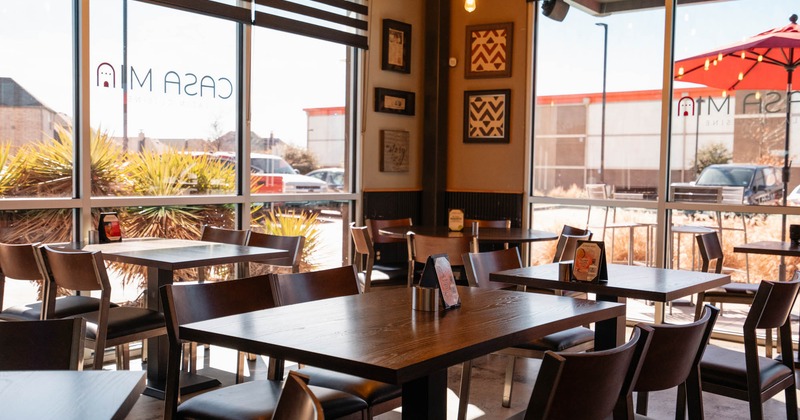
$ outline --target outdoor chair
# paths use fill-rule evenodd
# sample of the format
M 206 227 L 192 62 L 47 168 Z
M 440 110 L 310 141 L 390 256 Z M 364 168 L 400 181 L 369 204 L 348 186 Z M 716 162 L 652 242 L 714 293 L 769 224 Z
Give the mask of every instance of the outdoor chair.
M 86 325 L 85 320 L 81 318 L 66 319 L 0 322 L 0 371 L 17 370 L 82 370 L 84 345 Z
M 93 369 L 101 370 L 103 365 L 104 348 L 109 347 L 116 347 L 117 353 L 116 363 L 118 369 L 129 369 L 129 353 L 128 344 L 132 342 L 157 337 L 166 333 L 163 315 L 157 311 L 136 307 L 110 307 L 111 286 L 102 255 L 99 251 L 92 252 L 63 248 L 53 248 L 47 244 L 39 250 L 49 288 L 48 294 L 55 293 L 56 286 L 73 291 L 100 291 L 100 307 L 96 311 L 75 315 L 86 319 L 87 343 L 92 343 L 94 350 Z M 50 319 L 54 309 L 50 300 L 45 308 L 45 318 Z
M 271 283 L 275 304 L 280 306 L 344 296 L 355 295 L 359 293 L 356 269 L 353 265 L 336 268 L 302 273 L 282 274 L 271 274 Z M 343 391 L 357 396 L 368 403 L 368 418 L 400 406 L 401 388 L 398 386 L 362 378 L 355 376 L 305 365 L 299 372 L 308 375 L 310 379 L 309 384 Z
M 701 385 L 703 391 L 749 402 L 750 419 L 763 419 L 763 403 L 781 391 L 785 392 L 785 404 L 788 419 L 798 419 L 798 411 L 793 349 L 791 329 L 791 311 L 800 288 L 800 280 L 777 282 L 762 280 L 743 325 L 744 352 L 708 345 L 699 365 Z M 779 341 L 781 353 L 781 360 L 759 356 L 757 342 L 757 330 L 765 330 L 779 328 Z
M 284 258 L 271 260 L 263 263 L 275 266 L 282 266 L 289 267 L 292 273 L 300 272 L 300 265 L 302 258 L 303 250 L 305 243 L 305 236 L 289 236 L 275 235 L 250 231 L 249 235 L 246 241 L 246 245 L 285 250 L 289 252 L 288 256 Z
M 650 346 L 650 336 L 652 329 L 644 324 L 634 327 L 631 339 L 627 343 L 609 350 L 581 353 L 563 353 L 547 352 L 544 357 L 526 410 L 513 416 L 508 420 L 536 420 L 563 419 L 604 420 L 610 418 L 619 399 L 628 397 L 639 373 L 642 361 Z
M 396 270 L 392 270 L 385 272 L 374 267 L 375 263 L 375 249 L 366 226 L 361 227 L 351 226 L 350 231 L 354 246 L 355 258 L 354 263 L 358 270 L 358 278 L 360 290 L 364 293 L 369 292 L 373 285 L 378 286 L 406 286 L 406 273 Z
M 215 227 L 208 225 L 203 225 L 201 228 L 201 241 L 222 243 L 236 245 L 245 245 L 249 231 L 245 230 L 238 230 Z M 208 267 L 198 268 L 198 282 L 205 282 L 206 278 Z M 238 264 L 234 264 L 237 268 L 237 274 L 244 277 L 246 274 L 242 272 L 241 268 Z
M 48 300 L 46 293 L 48 288 L 44 281 L 44 277 L 41 270 L 36 248 L 40 244 L 14 244 L 0 243 L 0 309 L 3 305 L 3 298 L 6 280 L 35 281 L 40 283 L 44 302 Z M 65 296 L 56 298 L 55 293 L 50 297 L 53 302 L 53 312 L 49 318 L 63 318 L 82 313 L 96 311 L 100 304 L 100 300 L 89 296 Z M 0 320 L 36 320 L 43 319 L 43 313 L 42 308 L 46 305 L 42 302 L 35 302 L 27 304 L 14 306 L 0 312 Z M 118 306 L 112 302 L 111 306 Z
M 641 370 L 633 388 L 637 395 L 636 413 L 646 417 L 648 406 L 648 392 L 661 391 L 677 387 L 676 419 L 684 418 L 684 408 L 688 399 L 689 419 L 701 419 L 703 415 L 702 397 L 698 373 L 698 367 L 720 310 L 710 305 L 705 305 L 705 310 L 702 317 L 693 323 L 677 325 L 665 324 L 647 324 L 653 330 L 650 346 L 642 362 Z M 621 396 L 617 409 L 619 418 L 634 419 L 632 398 Z
M 505 376 L 502 401 L 503 407 L 510 407 L 516 357 L 543 358 L 546 351 L 555 351 L 578 352 L 592 349 L 594 345 L 594 331 L 584 327 L 577 327 L 548 335 L 525 344 L 502 350 L 496 353 L 510 356 L 508 360 Z M 462 256 L 468 281 L 471 287 L 479 287 L 485 289 L 493 289 L 513 287 L 513 285 L 489 281 L 490 274 L 494 272 L 523 267 L 517 247 L 503 250 L 475 253 L 466 253 Z M 472 361 L 463 362 L 458 420 L 465 419 L 469 395 Z
M 443 237 L 420 235 L 409 233 L 406 238 L 407 242 L 409 259 L 408 264 L 408 287 L 412 287 L 416 280 L 417 274 L 417 268 L 422 269 L 430 255 L 446 254 L 455 275 L 456 281 L 460 281 L 465 283 L 465 276 L 463 270 L 461 255 L 472 250 L 470 236 L 465 236 Z
M 169 354 L 165 395 L 165 419 L 183 418 L 250 419 L 272 417 L 281 392 L 281 381 L 257 380 L 237 384 L 206 392 L 180 403 L 179 388 L 182 340 L 180 336 L 180 325 L 273 307 L 268 275 L 222 282 L 203 284 L 176 284 L 163 286 L 160 290 L 161 300 L 165 315 L 169 342 Z M 366 410 L 366 403 L 361 399 L 348 393 L 317 387 L 310 387 L 320 401 L 327 418 L 336 418 Z

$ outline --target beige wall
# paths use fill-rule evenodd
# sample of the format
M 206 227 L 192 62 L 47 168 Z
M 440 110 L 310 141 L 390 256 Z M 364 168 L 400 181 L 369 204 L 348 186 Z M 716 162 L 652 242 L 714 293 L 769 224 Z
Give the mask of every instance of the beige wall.
M 422 129 L 424 102 L 423 98 L 424 0 L 372 0 L 370 4 L 370 48 L 365 57 L 365 77 L 362 136 L 362 150 L 363 173 L 362 185 L 364 190 L 376 190 L 421 189 L 421 157 L 423 133 Z M 412 25 L 411 74 L 381 70 L 381 40 L 383 19 L 392 19 Z M 380 130 L 401 130 L 410 132 L 409 172 L 380 172 Z M 374 112 L 375 87 L 380 87 L 416 93 L 415 116 L 409 116 Z
M 528 130 L 526 123 L 526 67 L 530 59 L 527 54 L 530 35 L 527 25 L 528 3 L 521 0 L 477 0 L 477 10 L 471 13 L 465 12 L 463 0 L 452 0 L 451 51 L 450 56 L 457 60 L 457 66 L 451 67 L 449 104 L 450 114 L 448 119 L 449 127 L 447 189 L 451 191 L 524 192 L 525 137 Z M 463 143 L 463 104 L 465 90 L 511 89 L 511 111 L 510 144 Z M 511 77 L 478 79 L 465 79 L 465 48 L 466 26 L 498 23 L 513 22 L 512 57 L 512 68 Z

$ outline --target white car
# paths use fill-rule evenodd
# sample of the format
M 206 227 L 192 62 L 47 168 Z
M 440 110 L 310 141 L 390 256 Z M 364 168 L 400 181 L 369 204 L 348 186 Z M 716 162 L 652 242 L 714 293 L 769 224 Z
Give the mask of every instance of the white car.
M 279 156 L 265 154 L 251 153 L 251 187 L 253 193 L 322 193 L 327 192 L 327 183 L 318 179 L 299 174 L 292 166 Z M 235 154 L 230 152 L 215 152 L 213 156 L 232 163 L 236 160 Z
M 787 203 L 791 205 L 800 206 L 800 185 L 797 185 L 791 192 L 787 197 Z

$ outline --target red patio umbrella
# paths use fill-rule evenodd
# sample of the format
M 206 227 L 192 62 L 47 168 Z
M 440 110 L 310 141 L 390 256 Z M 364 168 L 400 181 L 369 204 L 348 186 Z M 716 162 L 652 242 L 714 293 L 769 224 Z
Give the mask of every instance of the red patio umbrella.
M 757 89 L 774 90 L 786 90 L 786 124 L 783 179 L 784 183 L 783 205 L 786 205 L 789 176 L 789 143 L 792 83 L 793 72 L 800 64 L 800 27 L 797 23 L 798 16 L 794 13 L 790 18 L 791 24 L 764 32 L 737 43 L 696 56 L 676 61 L 674 70 L 675 80 L 691 82 L 726 90 L 753 90 Z

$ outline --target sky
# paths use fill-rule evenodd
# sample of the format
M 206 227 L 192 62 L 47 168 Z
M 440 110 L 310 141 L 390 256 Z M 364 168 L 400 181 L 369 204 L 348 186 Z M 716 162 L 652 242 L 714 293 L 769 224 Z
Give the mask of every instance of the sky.
M 150 138 L 211 138 L 234 129 L 236 98 L 228 86 L 236 84 L 234 23 L 132 1 L 129 5 L 128 63 L 145 86 L 131 84 L 128 99 L 128 136 L 135 137 L 141 131 Z M 540 22 L 538 93 L 542 95 L 601 92 L 602 88 L 603 30 L 595 23 L 608 23 L 607 88 L 609 92 L 661 88 L 664 9 L 595 17 L 572 8 L 563 23 L 544 18 Z M 307 133 L 304 108 L 344 106 L 345 47 L 257 27 L 253 35 L 253 90 L 251 118 L 252 129 L 263 138 L 271 135 L 304 147 Z M 1 0 L 0 11 L 0 77 L 12 77 L 48 107 L 72 115 L 70 0 Z M 678 7 L 675 59 L 691 56 L 788 23 L 788 17 L 799 9 L 797 0 L 734 0 Z M 91 1 L 91 70 L 96 70 L 101 63 L 109 63 L 116 74 L 117 88 L 97 86 L 99 76 L 92 74 L 91 98 L 92 106 L 91 126 L 108 131 L 113 136 L 122 136 L 123 95 L 119 79 L 122 62 L 122 2 L 118 0 Z

